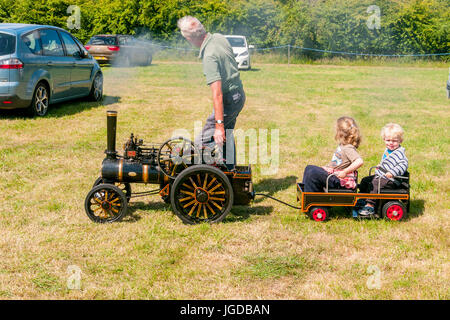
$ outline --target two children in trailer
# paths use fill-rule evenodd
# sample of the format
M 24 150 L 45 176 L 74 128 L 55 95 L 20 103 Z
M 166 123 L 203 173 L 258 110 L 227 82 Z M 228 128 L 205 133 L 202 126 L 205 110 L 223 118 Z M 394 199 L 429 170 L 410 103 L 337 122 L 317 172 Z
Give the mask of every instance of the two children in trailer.
M 363 161 L 357 150 L 361 141 L 361 136 L 360 131 L 354 119 L 350 117 L 340 117 L 336 123 L 336 132 L 335 139 L 338 144 L 331 161 L 328 165 L 321 167 L 312 165 L 308 165 L 305 169 L 303 177 L 304 192 L 323 192 L 327 185 L 328 178 L 328 189 L 336 189 L 340 188 L 353 189 L 357 189 L 357 170 L 363 165 Z M 374 175 L 363 178 L 359 186 L 361 193 L 379 193 L 379 189 L 392 189 L 396 188 L 393 178 L 396 176 L 401 176 L 407 171 L 408 165 L 408 160 L 405 154 L 405 148 L 401 146 L 404 132 L 400 125 L 394 123 L 390 123 L 383 127 L 381 134 L 386 146 L 386 148 L 378 165 Z M 375 200 L 367 199 L 364 206 L 357 213 L 362 216 L 368 216 L 374 214 Z

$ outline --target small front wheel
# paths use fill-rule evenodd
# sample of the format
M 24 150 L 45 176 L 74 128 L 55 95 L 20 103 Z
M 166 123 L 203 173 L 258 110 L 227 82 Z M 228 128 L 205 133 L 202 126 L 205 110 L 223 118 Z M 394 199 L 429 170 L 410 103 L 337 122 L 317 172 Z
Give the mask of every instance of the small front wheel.
M 386 218 L 393 221 L 400 221 L 405 219 L 407 215 L 407 212 L 406 208 L 404 204 L 398 201 L 390 201 L 385 204 L 382 209 L 382 216 Z
M 126 182 L 117 182 L 113 184 L 123 191 L 127 199 L 127 202 L 129 202 L 132 194 L 131 187 L 130 183 Z M 100 177 L 96 179 L 92 187 L 94 188 L 95 187 L 99 185 L 104 183 L 102 177 Z
M 324 207 L 313 207 L 309 210 L 308 215 L 312 220 L 320 222 L 324 222 L 324 221 L 328 220 L 329 216 L 328 209 Z
M 86 197 L 85 202 L 85 209 L 86 213 L 91 220 L 98 223 L 114 222 L 119 221 L 126 215 L 128 206 L 127 203 L 127 199 L 124 193 L 117 186 L 109 184 L 100 184 L 91 190 Z

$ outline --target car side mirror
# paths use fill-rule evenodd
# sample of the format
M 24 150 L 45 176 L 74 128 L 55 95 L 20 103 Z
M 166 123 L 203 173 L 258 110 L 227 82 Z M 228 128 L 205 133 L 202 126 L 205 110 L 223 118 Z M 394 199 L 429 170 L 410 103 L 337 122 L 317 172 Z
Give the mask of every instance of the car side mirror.
M 73 56 L 76 58 L 80 58 L 83 59 L 88 57 L 88 53 L 86 51 L 82 50 L 82 51 L 75 52 Z

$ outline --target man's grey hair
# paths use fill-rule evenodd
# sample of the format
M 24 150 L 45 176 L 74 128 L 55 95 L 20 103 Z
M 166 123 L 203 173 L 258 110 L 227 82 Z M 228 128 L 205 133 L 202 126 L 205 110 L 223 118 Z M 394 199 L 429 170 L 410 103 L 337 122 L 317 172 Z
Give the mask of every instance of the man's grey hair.
M 206 31 L 204 27 L 200 21 L 196 18 L 191 16 L 186 16 L 179 19 L 177 24 L 180 30 L 183 37 L 188 37 L 194 39 L 198 39 L 206 35 Z

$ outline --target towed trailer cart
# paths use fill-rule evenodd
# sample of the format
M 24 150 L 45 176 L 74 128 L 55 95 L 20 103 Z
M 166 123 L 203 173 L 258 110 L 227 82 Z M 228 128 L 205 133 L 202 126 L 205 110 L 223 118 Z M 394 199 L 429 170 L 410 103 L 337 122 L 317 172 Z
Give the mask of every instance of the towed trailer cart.
M 360 193 L 355 189 L 328 189 L 328 177 L 326 186 L 323 192 L 305 192 L 303 183 L 297 183 L 297 201 L 302 205 L 298 208 L 312 219 L 316 221 L 326 221 L 329 217 L 329 209 L 332 207 L 345 207 L 353 211 L 353 217 L 358 217 L 356 209 L 352 209 L 359 206 L 358 200 L 373 199 L 377 201 L 376 211 L 374 217 L 381 217 L 396 221 L 404 220 L 406 218 L 410 208 L 410 197 L 409 174 L 407 171 L 404 176 L 398 176 L 391 180 L 395 182 L 398 188 L 394 189 L 381 189 L 378 187 L 377 193 Z M 371 172 L 375 167 L 369 169 L 369 177 Z

